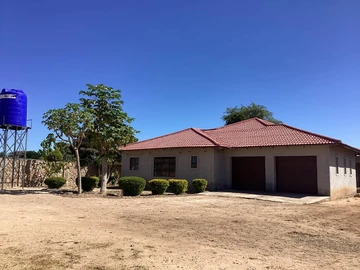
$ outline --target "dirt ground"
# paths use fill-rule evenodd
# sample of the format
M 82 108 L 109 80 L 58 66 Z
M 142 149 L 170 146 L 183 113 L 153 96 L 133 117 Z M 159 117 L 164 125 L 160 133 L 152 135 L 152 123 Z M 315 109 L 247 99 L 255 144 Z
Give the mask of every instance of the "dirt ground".
M 152 196 L 132 198 L 66 195 L 38 194 L 14 195 L 0 194 L 0 269 L 205 269 L 360 269 L 360 198 L 353 198 L 312 205 L 295 205 L 234 198 L 224 198 L 196 195 L 152 197 Z

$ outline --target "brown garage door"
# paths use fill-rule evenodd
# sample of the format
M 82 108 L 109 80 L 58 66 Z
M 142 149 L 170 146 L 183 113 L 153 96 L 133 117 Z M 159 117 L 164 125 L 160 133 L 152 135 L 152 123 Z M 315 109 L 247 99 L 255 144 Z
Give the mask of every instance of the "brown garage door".
M 236 190 L 263 191 L 265 191 L 265 157 L 232 157 L 232 188 Z
M 306 194 L 318 194 L 317 185 L 317 161 L 316 156 L 289 156 L 285 157 L 276 157 L 276 172 L 277 192 L 284 192 Z

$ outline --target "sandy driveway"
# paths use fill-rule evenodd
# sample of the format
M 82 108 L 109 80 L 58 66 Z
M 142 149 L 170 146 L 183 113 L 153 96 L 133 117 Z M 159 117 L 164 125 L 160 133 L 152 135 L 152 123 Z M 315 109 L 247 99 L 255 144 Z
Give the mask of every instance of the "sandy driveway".
M 99 197 L 89 196 L 81 197 L 53 195 L 49 194 L 7 195 L 1 194 L 0 199 L 0 269 L 247 269 L 360 269 L 360 198 L 356 198 L 311 205 L 293 205 L 235 198 L 222 198 L 191 195 L 187 196 L 146 197 L 138 198 Z

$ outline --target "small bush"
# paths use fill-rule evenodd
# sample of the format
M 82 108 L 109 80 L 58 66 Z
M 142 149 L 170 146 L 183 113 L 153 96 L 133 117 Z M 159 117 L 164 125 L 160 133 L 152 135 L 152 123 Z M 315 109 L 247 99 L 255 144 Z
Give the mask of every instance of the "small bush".
M 166 190 L 169 186 L 169 181 L 165 179 L 153 179 L 148 182 L 150 189 L 153 195 L 159 195 L 164 194 Z
M 91 191 L 98 186 L 99 180 L 99 178 L 95 176 L 86 176 L 81 178 L 81 183 L 82 187 L 81 187 L 83 191 L 87 192 Z M 76 181 L 77 186 L 78 185 L 78 181 Z
M 194 179 L 192 182 L 192 184 L 195 190 L 195 193 L 199 193 L 204 192 L 206 188 L 208 183 L 206 179 Z
M 66 179 L 62 177 L 48 177 L 44 182 L 48 187 L 49 188 L 54 189 L 58 189 L 62 187 L 66 182 Z
M 186 192 L 188 187 L 188 183 L 187 180 L 183 179 L 170 179 L 169 181 L 169 185 L 171 192 L 172 192 L 177 195 L 178 195 L 182 194 Z
M 143 191 L 145 187 L 146 183 L 146 181 L 144 178 L 133 176 L 123 176 L 125 177 L 121 177 L 118 181 L 120 189 L 122 189 L 124 197 L 125 196 L 136 196 L 140 195 Z

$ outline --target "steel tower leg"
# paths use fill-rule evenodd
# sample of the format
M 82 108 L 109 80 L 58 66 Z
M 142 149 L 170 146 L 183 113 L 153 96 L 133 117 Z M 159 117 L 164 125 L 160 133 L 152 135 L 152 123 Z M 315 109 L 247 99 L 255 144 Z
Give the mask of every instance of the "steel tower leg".
M 6 159 L 8 138 L 8 129 L 7 127 L 4 131 L 4 148 L 2 160 L 1 164 L 2 168 L 2 181 L 1 190 L 4 190 L 5 178 Z

